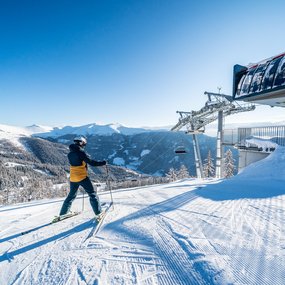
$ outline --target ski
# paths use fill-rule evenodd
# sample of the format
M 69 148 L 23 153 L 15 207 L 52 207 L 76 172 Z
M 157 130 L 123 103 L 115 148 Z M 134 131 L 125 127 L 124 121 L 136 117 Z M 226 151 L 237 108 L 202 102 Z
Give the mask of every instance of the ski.
M 113 202 L 111 202 L 106 209 L 103 210 L 101 214 L 97 219 L 98 224 L 97 225 L 94 232 L 94 235 L 96 235 L 100 229 L 107 214 L 109 210 L 113 205 Z
M 75 216 L 80 214 L 81 212 L 77 211 L 79 212 L 74 212 L 68 213 L 64 215 L 59 216 L 55 216 L 53 220 L 52 221 L 47 223 L 31 229 L 26 231 L 24 231 L 17 235 L 25 235 L 38 230 L 42 228 L 46 227 L 53 224 L 64 220 Z M 104 209 L 100 218 L 96 221 L 98 225 L 102 223 L 101 219 L 103 220 L 106 213 L 105 212 L 111 207 L 113 203 L 110 204 Z M 107 203 L 104 203 L 100 206 L 104 206 L 108 204 Z M 96 229 L 95 227 L 94 231 Z
M 51 223 L 51 224 L 67 219 L 80 214 L 82 212 L 70 212 L 72 213 L 68 213 L 64 215 L 59 216 L 55 216 Z
M 73 213 L 69 213 L 61 216 L 55 216 L 53 220 L 52 221 L 42 225 L 26 231 L 20 233 L 20 235 L 24 235 L 40 229 L 53 224 L 60 221 L 64 220 L 68 218 L 70 218 L 77 215 L 81 213 L 82 212 L 71 212 Z
M 84 242 L 93 236 L 95 236 L 99 231 L 101 227 L 108 212 L 113 205 L 113 202 L 111 202 L 106 208 L 102 210 L 102 212 L 99 216 L 95 218 L 95 224 L 94 226 L 86 238 Z

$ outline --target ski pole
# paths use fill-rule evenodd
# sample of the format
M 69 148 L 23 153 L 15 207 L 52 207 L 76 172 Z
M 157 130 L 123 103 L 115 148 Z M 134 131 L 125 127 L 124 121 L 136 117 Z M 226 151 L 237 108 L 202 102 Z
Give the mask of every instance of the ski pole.
M 84 193 L 83 191 L 83 195 L 82 198 L 83 196 L 82 203 L 82 213 L 84 210 Z
M 110 183 L 109 174 L 109 170 L 107 164 L 106 165 L 106 174 L 107 172 L 106 182 L 107 186 L 109 189 L 111 199 L 111 203 L 112 203 L 114 209 L 114 205 L 112 192 Z

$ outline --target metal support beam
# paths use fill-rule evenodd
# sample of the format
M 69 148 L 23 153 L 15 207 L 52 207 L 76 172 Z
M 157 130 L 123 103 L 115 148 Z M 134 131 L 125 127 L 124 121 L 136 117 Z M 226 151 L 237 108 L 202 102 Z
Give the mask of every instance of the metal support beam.
M 204 178 L 204 174 L 202 162 L 201 157 L 199 145 L 197 135 L 195 134 L 192 135 L 193 139 L 193 144 L 194 150 L 195 162 L 197 178 Z
M 216 178 L 222 178 L 223 176 L 223 151 L 224 153 L 223 148 L 223 111 L 219 111 L 218 114 L 218 123 L 217 140 L 217 144 L 216 163 Z
M 251 104 L 242 105 L 235 101 L 233 101 L 232 97 L 228 95 L 215 93 L 205 92 L 208 98 L 206 102 L 204 107 L 197 111 L 186 112 L 182 111 L 177 111 L 180 116 L 178 123 L 173 127 L 172 127 L 171 131 L 177 131 L 186 126 L 186 133 L 193 134 L 193 141 L 195 157 L 195 163 L 197 172 L 197 176 L 204 177 L 201 157 L 197 138 L 195 134 L 203 132 L 205 128 L 205 126 L 218 119 L 217 148 L 216 175 L 216 177 L 221 178 L 222 176 L 223 150 L 223 118 L 230 115 L 238 113 L 243 112 L 251 111 L 255 109 L 255 105 Z

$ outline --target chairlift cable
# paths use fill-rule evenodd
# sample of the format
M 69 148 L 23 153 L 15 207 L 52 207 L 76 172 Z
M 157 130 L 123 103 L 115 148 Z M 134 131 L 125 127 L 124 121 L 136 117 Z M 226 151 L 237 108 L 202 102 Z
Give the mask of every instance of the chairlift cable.
M 169 149 L 167 150 L 160 155 L 155 159 L 153 160 L 148 164 L 141 169 L 139 170 L 142 171 L 144 170 L 151 165 L 159 159 L 164 155 L 173 150 L 171 149 Z M 162 138 L 156 142 L 150 150 L 151 151 L 156 147 L 158 143 L 160 143 L 164 138 L 165 140 L 165 138 L 167 134 L 167 131 L 163 137 L 162 135 Z
M 151 165 L 164 155 L 169 152 L 173 150 L 171 149 L 169 149 L 167 150 L 160 155 L 155 159 L 153 160 L 148 164 L 141 169 L 139 170 L 142 171 Z
M 166 138 L 167 132 L 167 130 L 164 135 L 154 144 L 150 150 L 151 151 L 156 147 L 158 143 L 159 143 L 164 139 Z
M 167 132 L 166 130 L 165 133 L 152 147 L 151 146 L 150 152 L 160 143 L 166 138 Z M 141 169 L 139 170 L 142 171 L 158 160 L 161 156 L 162 155 L 163 155 L 169 151 L 171 150 L 169 150 L 163 153 L 154 160 L 151 161 L 151 162 Z M 151 136 L 151 133 L 150 134 Z

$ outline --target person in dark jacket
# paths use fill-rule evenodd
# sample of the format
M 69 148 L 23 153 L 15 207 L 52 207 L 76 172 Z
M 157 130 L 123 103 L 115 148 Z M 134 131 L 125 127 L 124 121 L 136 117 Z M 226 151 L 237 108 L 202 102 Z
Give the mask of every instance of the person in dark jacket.
M 68 155 L 68 159 L 70 164 L 70 191 L 63 204 L 61 209 L 60 214 L 61 215 L 68 213 L 71 207 L 72 203 L 76 198 L 79 186 L 82 186 L 89 196 L 91 206 L 96 216 L 100 215 L 101 208 L 97 194 L 94 190 L 93 186 L 88 176 L 87 164 L 94 166 L 101 166 L 106 165 L 106 161 L 97 161 L 90 159 L 89 155 L 83 150 L 87 143 L 87 139 L 83 136 L 79 136 L 74 138 L 74 143 L 69 146 L 70 151 Z

